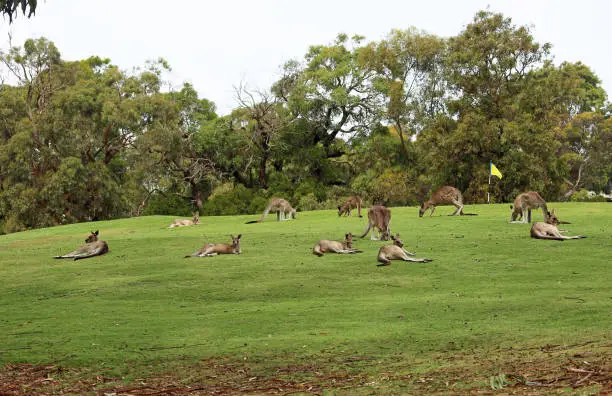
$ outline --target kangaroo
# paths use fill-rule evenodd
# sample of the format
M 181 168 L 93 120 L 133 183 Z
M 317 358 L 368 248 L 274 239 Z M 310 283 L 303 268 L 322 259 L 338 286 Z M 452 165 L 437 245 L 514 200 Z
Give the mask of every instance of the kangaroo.
M 343 205 L 338 206 L 338 215 L 340 216 L 344 215 L 351 216 L 351 209 L 357 208 L 359 217 L 362 217 L 361 213 L 362 199 L 358 196 L 352 196 L 347 198 Z
M 559 240 L 561 241 L 571 239 L 582 239 L 587 237 L 585 236 L 564 236 L 560 234 L 568 231 L 566 230 L 559 230 L 557 227 L 558 224 L 569 224 L 569 223 L 560 221 L 557 217 L 554 208 L 552 213 L 548 212 L 546 222 L 535 222 L 532 226 L 530 232 L 531 237 L 536 239 Z
M 246 224 L 258 223 L 262 222 L 269 212 L 276 212 L 277 216 L 277 221 L 295 219 L 296 217 L 296 210 L 285 199 L 279 198 L 272 198 L 269 202 L 262 215 L 260 219 L 258 220 L 246 222 Z
M 400 260 L 412 262 L 430 262 L 434 260 L 423 258 L 413 258 L 408 256 L 414 256 L 416 253 L 409 252 L 403 249 L 403 243 L 400 238 L 399 233 L 394 236 L 390 236 L 394 243 L 391 245 L 382 246 L 379 250 L 378 255 L 378 261 L 382 264 L 378 264 L 378 266 L 386 266 L 390 265 L 390 260 Z
M 344 254 L 361 253 L 361 250 L 353 249 L 352 246 L 353 237 L 352 233 L 345 234 L 345 238 L 344 242 L 333 241 L 327 240 L 321 240 L 314 246 L 313 250 L 313 254 L 320 257 L 324 255 L 324 253 L 340 253 Z
M 61 259 L 72 258 L 76 260 L 88 258 L 104 254 L 108 252 L 108 244 L 104 241 L 99 241 L 98 239 L 99 231 L 92 232 L 87 239 L 85 240 L 86 244 L 78 249 L 68 254 L 60 256 L 54 256 L 55 259 Z
M 390 227 L 391 211 L 387 208 L 383 206 L 377 205 L 371 207 L 368 211 L 368 224 L 364 232 L 359 238 L 363 238 L 372 230 L 371 236 L 371 240 L 382 240 L 386 241 L 389 240 L 390 234 Z M 380 236 L 376 238 L 375 234 L 377 228 Z
M 174 220 L 170 226 L 167 228 L 172 228 L 179 227 L 197 225 L 199 224 L 199 211 L 192 214 L 194 215 L 193 220 L 185 219 L 178 219 Z
M 433 193 L 430 199 L 422 204 L 419 211 L 419 217 L 423 217 L 426 211 L 431 208 L 430 216 L 432 216 L 435 210 L 436 206 L 452 204 L 457 208 L 450 216 L 459 215 L 476 215 L 469 213 L 463 213 L 463 200 L 462 193 L 457 188 L 450 186 L 442 186 Z
M 232 244 L 220 243 L 210 243 L 206 244 L 201 248 L 197 251 L 190 255 L 186 255 L 185 258 L 196 257 L 210 257 L 215 256 L 219 254 L 241 254 L 240 243 L 241 233 L 236 236 L 230 235 L 232 239 Z
M 530 191 L 518 195 L 510 207 L 512 211 L 510 223 L 531 223 L 531 213 L 532 209 L 542 208 L 545 221 L 547 221 L 549 214 L 546 203 L 538 193 L 534 191 Z

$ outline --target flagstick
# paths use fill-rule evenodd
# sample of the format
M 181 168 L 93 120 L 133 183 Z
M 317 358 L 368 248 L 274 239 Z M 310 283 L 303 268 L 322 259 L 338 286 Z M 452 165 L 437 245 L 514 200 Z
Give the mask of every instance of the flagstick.
M 490 162 L 490 168 L 488 180 L 488 185 L 487 200 L 488 205 L 490 202 L 490 188 L 491 180 L 492 166 L 492 162 Z

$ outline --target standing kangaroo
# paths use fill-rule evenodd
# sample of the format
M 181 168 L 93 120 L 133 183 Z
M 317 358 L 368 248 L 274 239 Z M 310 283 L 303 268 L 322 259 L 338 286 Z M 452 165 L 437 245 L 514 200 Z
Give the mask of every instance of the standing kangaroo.
M 386 241 L 389 240 L 390 234 L 390 224 L 391 212 L 387 207 L 376 205 L 371 207 L 368 211 L 368 224 L 364 232 L 360 237 L 361 238 L 365 237 L 372 229 L 371 240 L 382 240 Z M 377 237 L 373 234 L 375 234 L 376 229 L 378 229 L 379 237 Z
M 352 246 L 353 237 L 352 233 L 345 234 L 345 238 L 344 242 L 333 241 L 327 240 L 320 240 L 314 247 L 312 253 L 320 257 L 324 255 L 324 253 L 339 253 L 344 254 L 361 253 L 361 250 L 353 249 Z
M 453 204 L 457 209 L 450 216 L 459 215 L 474 215 L 472 214 L 463 213 L 463 200 L 462 193 L 457 188 L 450 186 L 442 186 L 433 193 L 430 199 L 422 204 L 419 211 L 419 217 L 423 217 L 426 211 L 431 208 L 430 216 L 432 216 L 435 210 L 436 206 Z
M 531 237 L 536 239 L 557 240 L 561 241 L 571 239 L 582 239 L 587 237 L 585 236 L 564 236 L 560 234 L 563 232 L 568 232 L 565 230 L 559 230 L 556 225 L 564 223 L 570 224 L 566 222 L 562 222 L 557 218 L 554 208 L 552 213 L 548 212 L 546 222 L 535 222 L 532 226 L 530 232 Z
M 546 203 L 538 193 L 534 191 L 530 191 L 518 195 L 515 199 L 513 205 L 510 206 L 512 213 L 510 223 L 531 223 L 531 213 L 532 209 L 542 208 L 545 221 L 547 221 L 549 214 Z
M 88 258 L 104 254 L 108 252 L 108 244 L 104 241 L 99 241 L 98 239 L 99 231 L 92 232 L 85 241 L 87 244 L 72 252 L 65 255 L 59 256 L 54 256 L 55 259 L 61 259 L 72 258 L 76 260 Z
M 396 236 L 391 236 L 392 241 L 393 239 L 393 244 L 391 245 L 382 246 L 379 250 L 378 255 L 378 261 L 382 264 L 378 264 L 378 266 L 386 266 L 390 265 L 390 260 L 400 260 L 412 262 L 429 262 L 434 260 L 423 258 L 413 258 L 408 256 L 414 256 L 416 253 L 409 252 L 403 249 L 403 244 L 398 233 Z
M 359 217 L 362 217 L 361 212 L 361 207 L 363 203 L 361 198 L 358 196 L 352 196 L 347 198 L 343 205 L 338 206 L 338 216 L 346 215 L 347 216 L 351 216 L 351 209 L 357 208 Z
M 277 212 L 277 221 L 295 219 L 296 217 L 296 210 L 285 199 L 279 198 L 272 198 L 269 202 L 264 211 L 260 219 L 258 220 L 246 222 L 246 224 L 258 223 L 262 222 L 269 212 Z
M 210 257 L 215 256 L 219 254 L 241 254 L 240 243 L 241 233 L 236 236 L 230 235 L 232 239 L 232 244 L 220 243 L 210 243 L 206 244 L 201 248 L 197 251 L 190 255 L 186 255 L 185 258 L 194 257 Z
M 194 215 L 193 220 L 185 219 L 178 219 L 174 220 L 170 226 L 167 228 L 172 228 L 179 227 L 197 225 L 199 224 L 199 211 L 192 214 Z

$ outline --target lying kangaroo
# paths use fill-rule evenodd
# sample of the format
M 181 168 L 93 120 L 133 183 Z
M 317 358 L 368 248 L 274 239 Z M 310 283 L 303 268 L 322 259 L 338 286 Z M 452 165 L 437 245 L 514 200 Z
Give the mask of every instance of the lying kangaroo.
M 398 233 L 396 236 L 390 236 L 394 243 L 391 245 L 387 245 L 380 248 L 378 254 L 378 261 L 382 264 L 378 264 L 378 266 L 386 266 L 390 265 L 390 260 L 400 260 L 412 262 L 429 262 L 434 260 L 423 258 L 412 258 L 408 256 L 415 256 L 415 253 L 409 252 L 403 249 L 403 244 Z
M 324 255 L 324 253 L 340 253 L 345 254 L 360 253 L 363 251 L 352 248 L 353 237 L 352 233 L 345 234 L 345 238 L 344 242 L 333 241 L 327 240 L 320 240 L 314 247 L 312 253 L 320 257 Z
M 76 260 L 88 258 L 104 254 L 108 252 L 108 244 L 104 241 L 98 241 L 98 237 L 99 231 L 92 232 L 87 239 L 85 240 L 86 244 L 78 249 L 68 254 L 60 256 L 54 256 L 55 259 L 59 259 L 72 258 Z
M 220 243 L 210 243 L 206 244 L 201 248 L 197 251 L 190 255 L 186 255 L 185 258 L 194 257 L 210 257 L 215 256 L 219 254 L 241 254 L 240 245 L 241 233 L 236 236 L 230 235 L 232 239 L 232 244 Z
M 542 208 L 545 221 L 547 221 L 549 214 L 546 203 L 538 193 L 534 191 L 530 191 L 518 195 L 515 199 L 513 205 L 510 206 L 512 213 L 510 223 L 531 223 L 531 213 L 532 209 Z
M 344 215 L 351 216 L 351 209 L 357 208 L 359 217 L 362 217 L 361 213 L 362 199 L 358 196 L 352 196 L 347 198 L 343 205 L 338 206 L 338 215 L 340 216 Z
M 272 198 L 269 202 L 262 215 L 260 219 L 258 220 L 246 222 L 246 224 L 258 223 L 263 222 L 265 218 L 269 212 L 277 212 L 277 221 L 295 219 L 296 217 L 296 210 L 285 199 L 279 198 Z
M 360 237 L 361 238 L 365 237 L 372 229 L 371 240 L 382 240 L 386 241 L 389 240 L 390 234 L 390 224 L 391 212 L 387 207 L 376 205 L 371 207 L 368 211 L 368 224 L 364 232 Z M 377 237 L 373 234 L 375 234 L 376 229 L 378 229 L 379 237 Z
M 433 193 L 430 199 L 422 204 L 419 211 L 419 217 L 423 217 L 426 211 L 431 208 L 430 216 L 432 216 L 435 210 L 436 206 L 453 204 L 457 209 L 450 216 L 459 215 L 476 215 L 469 213 L 463 213 L 463 199 L 461 191 L 454 187 L 450 186 L 442 186 Z
M 557 227 L 558 224 L 570 224 L 566 222 L 562 222 L 557 218 L 554 208 L 552 213 L 547 212 L 547 218 L 546 222 L 535 222 L 532 226 L 530 232 L 531 237 L 536 239 L 559 240 L 561 241 L 571 239 L 582 239 L 587 237 L 585 236 L 564 236 L 560 234 L 563 232 L 567 232 L 567 230 L 559 230 Z
M 172 228 L 179 227 L 197 225 L 199 224 L 199 212 L 195 212 L 197 213 L 193 213 L 193 220 L 185 219 L 178 219 L 174 220 L 170 226 L 167 228 Z

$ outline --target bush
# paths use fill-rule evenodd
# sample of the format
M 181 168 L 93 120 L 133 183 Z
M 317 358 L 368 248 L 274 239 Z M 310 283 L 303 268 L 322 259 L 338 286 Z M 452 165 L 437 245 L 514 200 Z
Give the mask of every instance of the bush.
M 257 195 L 256 190 L 248 189 L 242 185 L 238 185 L 229 191 L 225 185 L 222 190 L 216 190 L 204 204 L 202 210 L 204 215 L 226 215 L 249 214 L 256 213 L 263 210 L 266 199 Z
M 570 198 L 569 200 L 572 202 L 607 202 L 607 198 L 603 196 L 599 195 L 596 195 L 590 196 L 588 191 L 585 189 L 581 189 L 573 194 Z
M 168 194 L 154 193 L 150 198 L 143 212 L 143 215 L 166 215 L 187 216 L 191 216 L 194 209 L 188 200 L 174 194 Z

